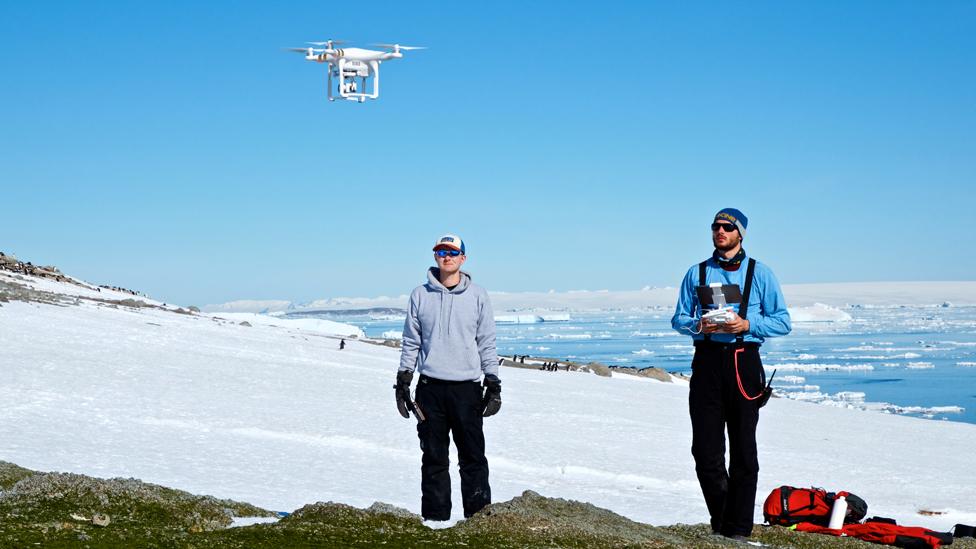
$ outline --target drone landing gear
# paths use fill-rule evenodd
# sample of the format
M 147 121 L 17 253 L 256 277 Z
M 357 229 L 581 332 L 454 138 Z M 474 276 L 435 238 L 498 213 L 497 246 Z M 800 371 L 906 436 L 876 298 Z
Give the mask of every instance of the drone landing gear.
M 350 62 L 340 58 L 335 69 L 331 65 L 328 74 L 328 96 L 330 101 L 336 101 L 332 90 L 336 90 L 342 99 L 363 103 L 368 99 L 377 99 L 379 94 L 379 61 L 371 61 L 367 62 L 355 61 Z M 333 76 L 338 80 L 338 84 L 333 88 Z M 368 82 L 371 78 L 372 82 L 372 90 L 368 90 Z

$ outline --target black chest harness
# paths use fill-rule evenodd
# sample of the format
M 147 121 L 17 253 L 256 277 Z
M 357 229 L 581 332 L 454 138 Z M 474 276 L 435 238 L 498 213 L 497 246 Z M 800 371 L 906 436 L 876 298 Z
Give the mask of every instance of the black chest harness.
M 755 395 L 751 396 L 746 393 L 739 372 L 738 357 L 744 350 L 744 336 L 740 333 L 736 338 L 736 347 L 733 352 L 733 360 L 738 388 L 742 396 L 749 401 L 759 400 L 758 407 L 763 407 L 772 395 L 771 384 L 776 372 L 775 369 L 768 381 L 763 380 L 765 385 L 762 391 Z M 756 259 L 749 258 L 741 301 L 739 305 L 739 316 L 745 320 L 747 316 L 750 297 L 753 282 Z M 706 272 L 707 260 L 699 263 L 699 286 L 708 287 L 706 283 Z M 710 334 L 704 334 L 705 343 L 711 343 Z M 699 314 L 701 314 L 702 307 L 699 302 Z
M 744 319 L 747 317 L 756 261 L 754 258 L 749 258 L 746 273 L 744 288 L 742 288 L 742 298 L 739 307 L 739 316 Z M 699 286 L 704 287 L 708 287 L 706 280 L 706 272 L 707 260 L 699 263 Z M 736 343 L 740 345 L 744 342 L 744 336 L 740 333 L 736 339 Z M 705 334 L 703 339 L 707 342 L 711 341 L 710 334 Z M 699 302 L 699 315 L 702 315 L 702 307 Z

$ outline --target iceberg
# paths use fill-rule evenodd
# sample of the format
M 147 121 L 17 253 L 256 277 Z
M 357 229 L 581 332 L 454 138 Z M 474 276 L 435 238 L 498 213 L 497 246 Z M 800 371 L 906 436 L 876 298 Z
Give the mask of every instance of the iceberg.
M 788 308 L 792 322 L 848 322 L 852 320 L 851 315 L 835 307 L 816 302 L 813 306 Z
M 544 322 L 543 317 L 532 314 L 517 314 L 515 315 L 496 315 L 494 319 L 496 323 L 507 324 L 527 324 Z

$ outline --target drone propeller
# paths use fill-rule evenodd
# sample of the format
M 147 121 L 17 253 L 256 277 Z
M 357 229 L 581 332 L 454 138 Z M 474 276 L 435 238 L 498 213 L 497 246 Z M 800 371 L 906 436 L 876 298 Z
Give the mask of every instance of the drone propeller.
M 329 50 L 318 48 L 306 47 L 304 48 L 293 47 L 291 48 L 283 48 L 287 51 L 289 51 L 311 55 L 325 53 Z
M 427 47 L 417 46 L 407 46 L 396 44 L 375 43 L 370 45 L 392 49 L 396 51 L 403 50 L 407 51 L 414 50 L 418 50 L 427 49 Z
M 330 48 L 333 45 L 337 45 L 346 44 L 347 42 L 343 40 L 334 40 L 330 39 L 325 41 L 310 41 L 306 43 L 319 46 L 326 46 Z

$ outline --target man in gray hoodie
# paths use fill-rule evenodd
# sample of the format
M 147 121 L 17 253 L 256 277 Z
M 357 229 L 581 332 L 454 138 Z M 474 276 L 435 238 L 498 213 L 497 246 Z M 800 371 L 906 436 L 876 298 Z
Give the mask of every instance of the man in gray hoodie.
M 470 275 L 460 270 L 466 259 L 464 242 L 455 235 L 446 235 L 437 240 L 433 248 L 436 265 L 428 270 L 427 283 L 414 289 L 411 294 L 403 333 L 401 357 L 395 392 L 399 412 L 406 419 L 413 410 L 419 419 L 417 427 L 422 453 L 422 515 L 425 520 L 446 521 L 451 516 L 451 493 L 449 467 L 449 432 L 457 445 L 464 514 L 468 518 L 491 502 L 482 418 L 497 413 L 501 405 L 501 382 L 497 376 L 498 370 L 494 318 L 487 291 L 471 282 Z M 414 370 L 420 371 L 415 404 L 410 399 L 410 387 Z

